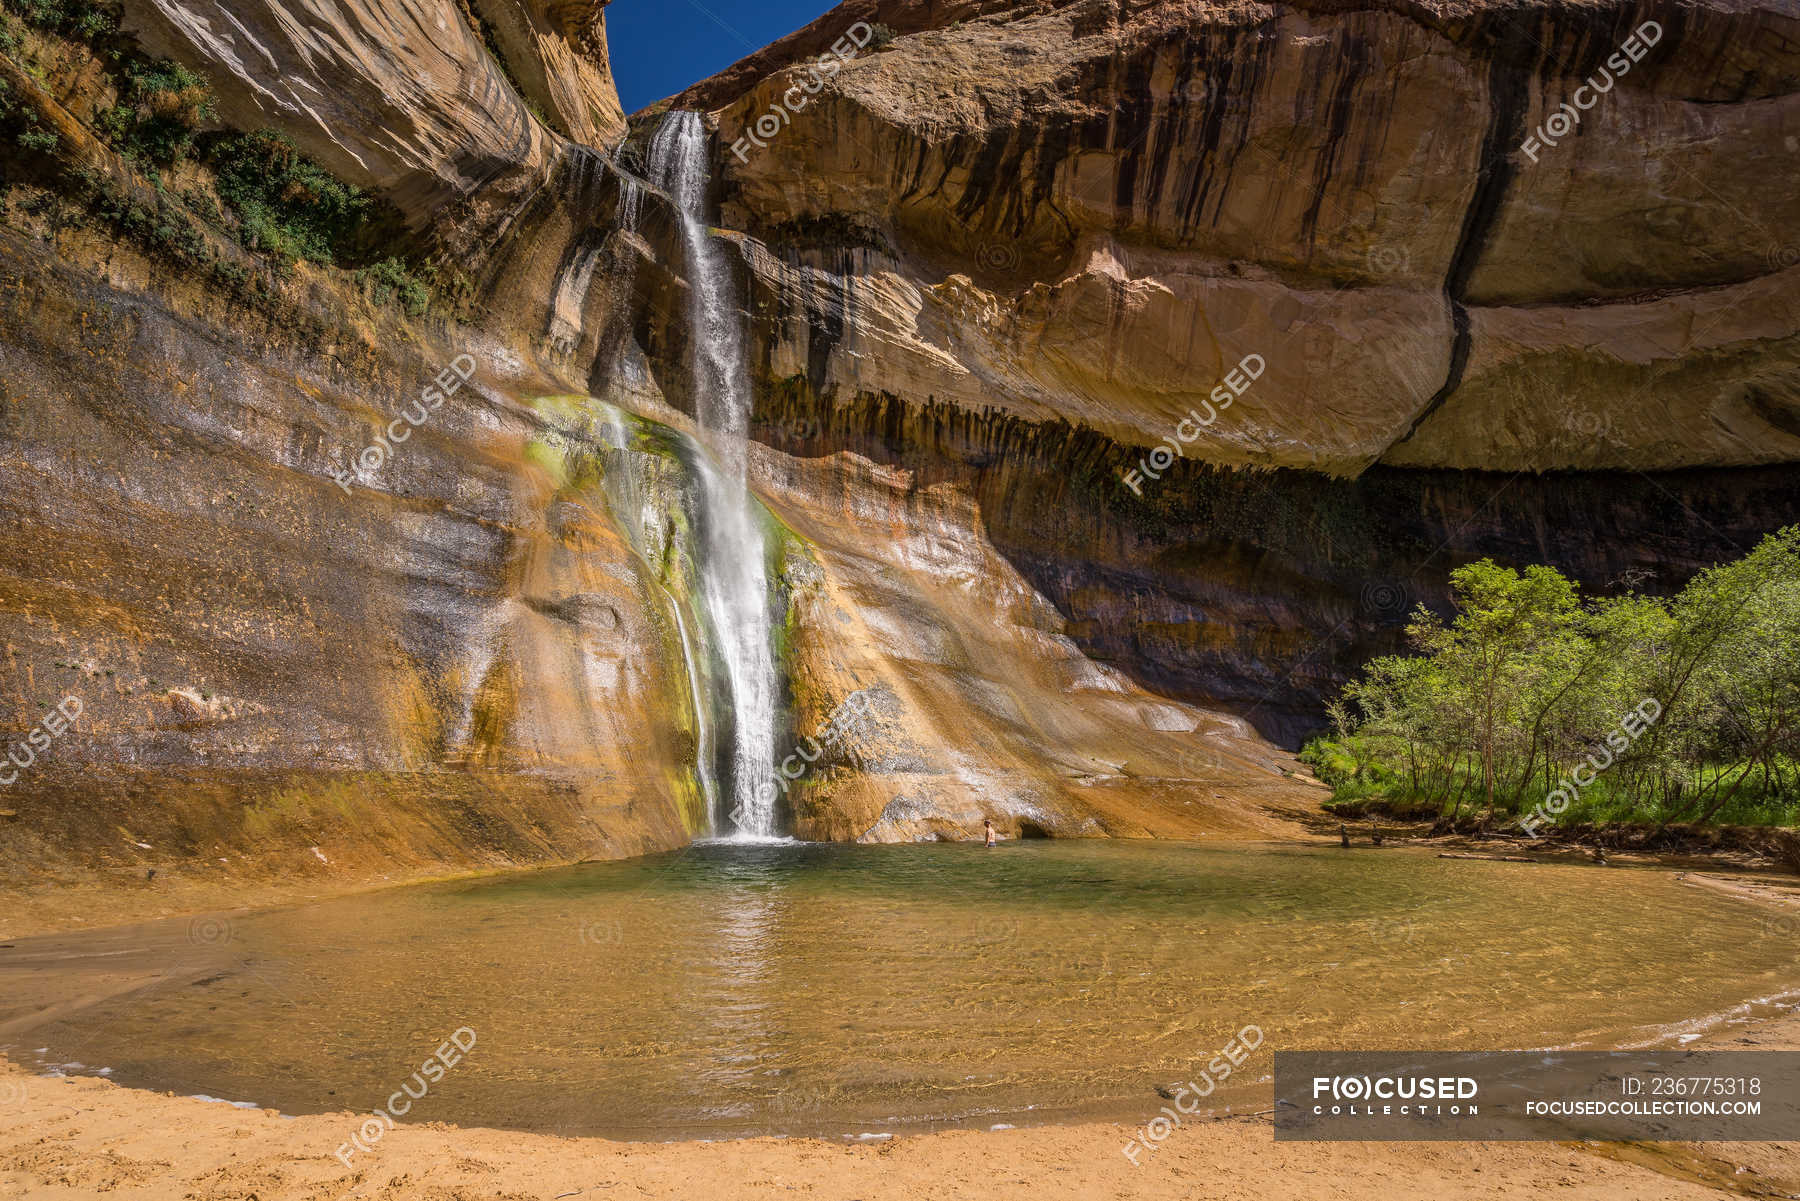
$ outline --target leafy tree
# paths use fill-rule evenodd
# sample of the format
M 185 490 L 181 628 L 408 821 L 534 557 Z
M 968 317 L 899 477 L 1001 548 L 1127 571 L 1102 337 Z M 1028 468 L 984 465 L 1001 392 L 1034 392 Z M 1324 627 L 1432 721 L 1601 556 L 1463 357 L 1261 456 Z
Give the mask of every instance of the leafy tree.
M 1790 821 L 1800 803 L 1800 526 L 1771 535 L 1743 559 L 1699 572 L 1674 598 L 1626 595 L 1582 601 L 1574 585 L 1548 566 L 1515 571 L 1484 560 L 1458 569 L 1450 576 L 1456 611 L 1447 623 L 1421 608 L 1408 628 L 1416 654 L 1375 659 L 1330 708 L 1334 733 L 1310 745 L 1305 755 L 1336 790 L 1333 804 L 1425 806 L 1454 823 L 1472 789 L 1485 801 L 1484 823 L 1500 811 L 1532 812 L 1585 762 L 1574 804 L 1560 820 L 1626 820 L 1646 822 Z
M 1495 802 L 1496 761 L 1509 726 L 1517 717 L 1523 697 L 1542 684 L 1544 647 L 1563 636 L 1577 607 L 1574 585 L 1553 568 L 1534 565 L 1521 574 L 1485 559 L 1453 570 L 1450 583 L 1460 613 L 1448 627 L 1422 606 L 1409 631 L 1416 646 L 1435 660 L 1446 676 L 1453 703 L 1460 702 L 1473 720 L 1487 814 L 1491 818 Z

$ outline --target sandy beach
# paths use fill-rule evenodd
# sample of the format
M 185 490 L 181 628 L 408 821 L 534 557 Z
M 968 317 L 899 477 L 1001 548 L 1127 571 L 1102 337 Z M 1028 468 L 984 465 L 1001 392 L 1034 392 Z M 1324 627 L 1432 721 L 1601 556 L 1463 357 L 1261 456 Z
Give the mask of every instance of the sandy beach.
M 1130 1132 L 1120 1124 L 1094 1124 L 982 1132 L 948 1131 L 857 1145 L 766 1138 L 716 1143 L 627 1143 L 428 1125 L 396 1128 L 351 1171 L 333 1156 L 361 1119 L 348 1113 L 295 1118 L 118 1087 L 99 1079 L 40 1079 L 0 1064 L 0 1198 L 141 1201 L 319 1201 L 329 1198 L 376 1198 L 386 1201 L 552 1201 L 573 1198 L 860 1198 L 864 1201 L 985 1198 L 1285 1198 L 1347 1201 L 1526 1197 L 1670 1199 L 1791 1196 L 1800 1184 L 1800 1148 L 1789 1144 L 1613 1146 L 1539 1143 L 1275 1143 L 1267 1117 L 1220 1119 L 1178 1131 L 1136 1169 L 1119 1153 Z M 1792 1047 L 1800 1022 L 1791 1018 L 1750 1035 L 1758 1045 Z

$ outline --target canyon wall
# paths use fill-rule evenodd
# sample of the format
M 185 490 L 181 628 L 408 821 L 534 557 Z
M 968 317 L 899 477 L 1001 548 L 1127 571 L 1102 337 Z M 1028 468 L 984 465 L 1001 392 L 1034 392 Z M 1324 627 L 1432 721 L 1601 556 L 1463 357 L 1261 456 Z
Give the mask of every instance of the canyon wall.
M 715 125 L 715 202 L 741 292 L 753 383 L 751 484 L 780 535 L 787 753 L 858 695 L 874 722 L 824 754 L 782 798 L 784 822 L 803 836 L 889 840 L 964 836 L 989 815 L 1014 835 L 1256 833 L 1314 796 L 1283 751 L 1320 723 L 1323 701 L 1365 656 L 1397 648 L 1412 605 L 1444 606 L 1447 571 L 1475 557 L 1554 562 L 1601 590 L 1640 569 L 1665 589 L 1800 513 L 1794 222 L 1800 27 L 1773 4 L 1519 4 L 851 3 L 688 94 Z M 685 253 L 665 196 L 635 185 L 652 117 L 626 128 L 610 83 L 600 5 L 366 0 L 346 8 L 131 0 L 122 35 L 203 75 L 223 124 L 272 130 L 385 206 L 393 243 L 457 287 L 419 313 L 379 303 L 358 270 L 298 261 L 281 272 L 198 213 L 187 259 L 165 253 L 189 177 L 161 189 L 98 132 L 111 96 L 91 55 L 37 43 L 32 70 L 0 57 L 0 80 L 55 144 L 0 146 L 10 197 L 0 235 L 0 505 L 10 533 L 0 564 L 8 741 L 72 694 L 85 716 L 0 795 L 4 883 L 47 916 L 79 879 L 204 894 L 252 880 L 370 879 L 675 848 L 708 828 L 696 781 L 697 709 L 681 624 L 692 574 L 681 553 L 695 455 Z M 1557 145 L 1522 145 L 1646 21 L 1661 31 Z M 403 416 L 456 383 L 416 429 Z
M 1639 568 L 1664 589 L 1800 514 L 1800 263 L 1793 179 L 1800 162 L 1800 22 L 1788 6 L 1756 3 L 1071 4 L 849 4 L 677 99 L 717 109 L 724 223 L 744 236 L 767 440 L 807 455 L 842 447 L 957 479 L 979 498 L 993 540 L 1062 610 L 1082 648 L 1166 694 L 1225 706 L 1289 745 L 1318 726 L 1323 703 L 1356 662 L 1398 647 L 1411 605 L 1447 606 L 1447 570 L 1474 557 L 1555 562 L 1598 590 Z M 829 51 L 861 22 L 886 23 L 848 62 Z
M 126 898 L 138 913 L 439 873 L 671 850 L 714 828 L 696 777 L 701 725 L 683 615 L 692 621 L 692 440 L 681 243 L 665 198 L 644 194 L 633 232 L 620 229 L 621 177 L 604 154 L 520 110 L 521 136 L 498 139 L 492 109 L 467 122 L 439 106 L 408 118 L 417 140 L 296 111 L 294 97 L 353 81 L 286 77 L 258 117 L 392 206 L 408 237 L 434 246 L 476 289 L 462 311 L 413 313 L 378 299 L 360 272 L 303 259 L 272 264 L 211 221 L 185 167 L 179 202 L 101 136 L 104 62 L 78 45 L 39 39 L 28 71 L 6 58 L 4 78 L 29 127 L 55 131 L 52 147 L 8 141 L 0 160 L 12 189 L 0 240 L 0 506 L 10 535 L 0 556 L 0 701 L 21 759 L 31 730 L 54 729 L 0 791 L 0 880 L 11 914 L 4 933 L 82 920 L 103 897 Z M 785 534 L 779 584 L 788 672 L 784 755 L 855 695 L 871 698 L 873 720 L 783 794 L 784 825 L 807 836 L 890 840 L 971 836 L 989 816 L 1007 833 L 1050 836 L 1257 833 L 1275 828 L 1250 798 L 1291 805 L 1309 793 L 1283 777 L 1294 765 L 1232 718 L 1157 697 L 1080 653 L 1058 615 L 992 546 L 966 496 L 847 455 L 806 462 L 759 448 L 754 476 Z M 211 79 L 244 63 L 237 49 L 211 63 L 199 39 L 178 52 Z M 220 110 L 252 121 L 228 79 L 218 85 Z M 457 76 L 500 86 L 471 50 Z M 70 731 L 48 717 L 68 697 L 81 714 Z M 316 72 L 353 62 L 300 56 Z
M 1155 446 L 1249 354 L 1267 370 L 1184 451 L 1205 462 L 1355 475 L 1375 464 L 1481 470 L 1653 470 L 1791 462 L 1798 455 L 1796 194 L 1783 185 L 1800 162 L 1800 24 L 1786 6 L 1743 4 L 1202 5 L 1032 4 L 894 39 L 820 71 L 805 60 L 768 75 L 719 111 L 726 220 L 771 248 L 746 262 L 781 306 L 763 323 L 769 376 L 804 376 L 823 404 L 879 391 L 1084 426 L 1125 445 Z M 1579 91 L 1577 130 L 1552 146 L 1535 134 Z M 865 4 L 822 19 L 847 27 Z
M 626 129 L 607 58 L 602 0 L 556 3 L 516 0 L 416 0 L 371 4 L 228 4 L 215 0 L 144 0 L 125 5 L 125 27 L 151 53 L 167 56 L 201 71 L 229 122 L 242 128 L 273 127 L 344 180 L 372 189 L 398 208 L 416 239 L 463 248 L 479 246 L 507 231 L 526 201 L 545 188 L 568 148 L 563 140 L 594 147 L 616 144 Z

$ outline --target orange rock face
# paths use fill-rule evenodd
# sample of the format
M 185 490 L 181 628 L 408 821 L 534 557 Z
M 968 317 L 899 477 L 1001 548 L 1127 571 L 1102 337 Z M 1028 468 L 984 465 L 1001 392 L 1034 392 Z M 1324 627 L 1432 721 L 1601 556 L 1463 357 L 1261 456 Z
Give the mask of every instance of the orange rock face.
M 1795 226 L 1800 30 L 1776 5 L 1057 3 L 879 4 L 856 2 L 690 93 L 717 124 L 712 181 L 749 355 L 752 486 L 781 533 L 776 580 L 786 754 L 854 693 L 879 697 L 878 721 L 783 794 L 786 826 L 814 838 L 974 837 L 989 816 L 1008 834 L 1266 833 L 1266 807 L 1305 803 L 1287 756 L 1347 669 L 1397 644 L 1413 603 L 1442 604 L 1445 572 L 1472 557 L 1555 562 L 1592 585 L 1647 567 L 1664 587 L 1800 512 Z M 11 214 L 0 239 L 0 509 L 11 533 L 0 556 L 0 705 L 17 731 L 72 692 L 85 716 L 3 800 L 5 864 L 17 886 L 158 867 L 166 883 L 224 859 L 228 870 L 356 880 L 672 848 L 708 827 L 695 774 L 702 704 L 683 639 L 693 395 L 684 243 L 665 197 L 620 175 L 642 165 L 643 127 L 623 142 L 598 5 L 499 0 L 311 6 L 132 0 L 127 30 L 205 74 L 229 123 L 275 129 L 400 212 L 409 244 L 468 286 L 457 317 L 377 311 L 342 275 L 304 265 L 246 306 L 101 226 Z M 57 187 L 129 171 L 89 128 L 96 97 L 7 68 L 63 149 Z M 1523 147 L 1646 20 L 1662 31 L 1567 137 Z M 396 442 L 423 387 L 463 354 L 477 362 L 471 383 Z M 885 29 L 828 73 L 805 66 L 860 23 Z M 628 463 L 649 499 L 624 507 L 613 488 Z

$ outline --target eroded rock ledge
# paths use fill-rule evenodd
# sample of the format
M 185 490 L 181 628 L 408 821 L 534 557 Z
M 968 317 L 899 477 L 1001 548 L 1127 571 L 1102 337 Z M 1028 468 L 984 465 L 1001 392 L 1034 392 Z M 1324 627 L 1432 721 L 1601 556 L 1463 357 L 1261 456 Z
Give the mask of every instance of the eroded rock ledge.
M 1191 452 L 1211 462 L 1356 474 L 1373 465 L 1514 470 L 1653 470 L 1791 462 L 1800 455 L 1800 296 L 1794 189 L 1778 185 L 1800 166 L 1800 19 L 1771 3 L 1141 4 L 846 5 L 689 95 L 718 103 L 726 221 L 771 247 L 745 261 L 779 305 L 758 313 L 775 378 L 808 370 L 821 394 L 886 393 L 1087 426 L 1126 445 L 1154 446 L 1249 352 L 1268 360 L 1267 378 Z M 1521 144 L 1638 29 L 1658 32 L 1564 141 L 1526 153 Z M 769 69 L 819 51 L 832 31 L 877 15 L 906 36 L 856 58 L 817 90 L 803 66 Z M 798 105 L 783 131 L 745 156 L 727 151 L 758 115 Z

